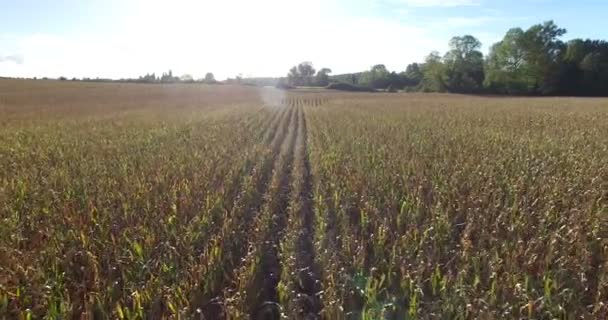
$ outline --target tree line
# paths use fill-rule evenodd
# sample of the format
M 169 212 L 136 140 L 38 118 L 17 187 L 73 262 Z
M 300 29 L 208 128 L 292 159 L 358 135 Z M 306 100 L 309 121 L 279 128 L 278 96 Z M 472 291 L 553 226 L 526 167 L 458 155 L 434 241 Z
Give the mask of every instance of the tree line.
M 492 45 L 486 57 L 480 50 L 482 43 L 473 36 L 468 35 L 453 37 L 449 43 L 449 50 L 442 55 L 435 51 L 429 54 L 423 63 L 411 63 L 402 73 L 390 72 L 385 65 L 379 64 L 364 72 L 331 76 L 330 81 L 346 83 L 357 86 L 390 91 L 401 90 L 431 92 L 477 93 L 532 95 L 578 95 L 599 96 L 608 95 L 608 41 L 575 39 L 564 43 L 561 38 L 567 31 L 557 26 L 552 20 L 541 24 L 534 25 L 527 29 L 513 28 L 506 33 L 502 40 Z
M 100 82 L 136 83 L 162 83 L 166 84 L 171 83 L 194 83 L 217 84 L 222 83 L 215 79 L 214 74 L 210 72 L 206 73 L 205 77 L 200 79 L 194 79 L 191 75 L 187 74 L 180 76 L 174 76 L 172 70 L 167 71 L 169 72 L 163 72 L 161 76 L 158 76 L 154 73 L 148 73 L 137 78 L 124 78 L 116 80 L 105 78 L 91 78 L 85 77 L 81 79 L 75 78 L 69 79 L 63 76 L 58 77 L 57 80 L 63 81 L 67 81 Z M 50 80 L 46 77 L 41 78 L 41 80 Z M 38 80 L 38 78 L 34 76 L 33 80 Z
M 197 82 L 201 83 L 214 84 L 218 83 L 214 76 L 211 72 L 206 73 L 205 77 L 201 79 L 195 80 L 190 74 L 185 74 L 179 77 L 174 76 L 170 69 L 167 73 L 163 73 L 160 77 L 153 73 L 144 75 L 146 76 L 141 76 L 137 79 L 125 79 L 129 82 L 150 83 L 181 83 L 179 82 L 188 83 L 193 83 Z

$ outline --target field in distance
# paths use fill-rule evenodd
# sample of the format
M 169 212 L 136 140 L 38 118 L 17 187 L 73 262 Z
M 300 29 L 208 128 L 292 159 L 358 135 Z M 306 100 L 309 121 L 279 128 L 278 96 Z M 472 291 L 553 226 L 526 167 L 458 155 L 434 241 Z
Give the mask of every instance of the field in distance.
M 0 80 L 0 318 L 161 319 L 280 319 L 553 319 L 604 318 L 608 309 L 608 99 L 562 98 L 511 98 L 426 94 L 345 93 L 321 90 L 293 91 L 238 86 L 109 84 L 51 81 Z

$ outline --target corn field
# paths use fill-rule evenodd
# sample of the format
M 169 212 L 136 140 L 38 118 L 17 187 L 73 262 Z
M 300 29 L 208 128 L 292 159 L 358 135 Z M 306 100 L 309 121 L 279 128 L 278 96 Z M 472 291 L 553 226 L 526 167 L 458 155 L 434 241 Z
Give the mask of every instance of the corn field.
M 323 90 L 280 91 L 275 89 L 231 86 L 103 84 L 0 80 L 0 319 L 608 319 L 608 99 L 508 98 L 426 94 L 337 93 Z

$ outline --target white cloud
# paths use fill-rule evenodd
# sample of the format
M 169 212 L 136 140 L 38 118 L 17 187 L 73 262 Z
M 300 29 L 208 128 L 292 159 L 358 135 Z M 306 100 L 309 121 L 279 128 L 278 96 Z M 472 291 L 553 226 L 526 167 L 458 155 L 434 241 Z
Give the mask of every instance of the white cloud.
M 24 60 L 23 56 L 18 54 L 12 54 L 14 55 L 0 56 L 0 62 L 10 62 L 18 64 L 23 64 L 23 60 Z
M 38 77 L 97 77 L 112 78 L 135 77 L 150 72 L 160 73 L 172 68 L 174 75 L 189 74 L 199 78 L 211 70 L 220 79 L 240 74 L 262 76 L 283 76 L 292 65 L 305 61 L 312 61 L 317 68 L 328 67 L 336 73 L 352 72 L 366 69 L 381 62 L 394 71 L 404 70 L 408 63 L 422 60 L 432 50 L 445 51 L 450 34 L 438 32 L 442 25 L 458 24 L 465 25 L 474 23 L 456 18 L 431 26 L 371 16 L 359 17 L 347 14 L 342 9 L 322 0 L 304 2 L 269 0 L 257 2 L 241 0 L 214 1 L 176 0 L 172 2 L 133 0 L 125 8 L 130 18 L 120 25 L 120 33 L 110 33 L 93 36 L 79 35 L 33 34 L 0 45 L 0 50 L 23 53 L 24 61 L 22 65 L 0 63 L 0 75 Z M 471 3 L 471 1 L 434 1 L 429 2 L 444 6 Z M 413 3 L 422 2 L 418 0 L 406 0 Z

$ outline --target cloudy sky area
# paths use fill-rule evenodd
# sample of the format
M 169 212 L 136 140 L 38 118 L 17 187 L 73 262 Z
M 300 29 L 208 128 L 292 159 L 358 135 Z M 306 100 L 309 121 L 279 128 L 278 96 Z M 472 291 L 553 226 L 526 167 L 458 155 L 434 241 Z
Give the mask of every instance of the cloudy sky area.
M 446 51 L 448 39 L 455 35 L 471 34 L 482 40 L 485 52 L 489 46 L 500 39 L 509 28 L 519 26 L 526 28 L 533 24 L 551 19 L 569 31 L 564 40 L 575 38 L 606 38 L 608 1 L 602 0 L 308 0 L 299 1 L 280 0 L 72 0 L 1 0 L 0 5 L 0 76 L 31 77 L 91 77 L 114 78 L 135 77 L 150 72 L 161 73 L 172 68 L 174 75 L 191 74 L 198 78 L 210 70 L 220 79 L 241 74 L 248 76 L 283 76 L 292 64 L 311 60 L 317 68 L 328 67 L 336 73 L 361 71 L 381 62 L 391 70 L 402 71 L 409 63 L 420 61 L 432 50 Z

